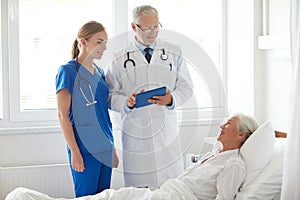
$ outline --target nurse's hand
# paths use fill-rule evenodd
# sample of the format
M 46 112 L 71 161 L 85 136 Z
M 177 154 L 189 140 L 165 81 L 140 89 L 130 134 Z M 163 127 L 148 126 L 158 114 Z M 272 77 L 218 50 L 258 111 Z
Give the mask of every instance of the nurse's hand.
M 85 169 L 83 159 L 81 154 L 79 153 L 72 153 L 71 151 L 71 164 L 73 169 L 78 172 L 83 172 Z
M 148 102 L 159 105 L 172 105 L 172 96 L 170 92 L 170 90 L 167 90 L 165 95 L 163 96 L 153 96 L 150 100 L 149 98 Z
M 113 161 L 112 166 L 113 168 L 117 168 L 119 164 L 119 159 L 117 155 L 116 151 L 114 148 L 113 157 Z

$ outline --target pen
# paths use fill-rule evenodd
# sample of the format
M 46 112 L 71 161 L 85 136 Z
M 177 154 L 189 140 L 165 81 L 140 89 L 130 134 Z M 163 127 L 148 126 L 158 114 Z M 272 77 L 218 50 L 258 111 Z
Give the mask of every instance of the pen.
M 170 71 L 172 71 L 172 63 L 170 63 Z

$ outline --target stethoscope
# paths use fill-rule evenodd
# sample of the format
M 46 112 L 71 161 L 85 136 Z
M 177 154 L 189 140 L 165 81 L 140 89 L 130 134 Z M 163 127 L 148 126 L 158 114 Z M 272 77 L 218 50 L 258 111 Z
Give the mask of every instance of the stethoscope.
M 131 53 L 129 52 L 127 52 L 127 58 L 124 62 L 124 68 L 127 69 L 127 63 L 130 62 L 131 62 L 134 68 L 136 65 L 135 61 L 132 59 L 131 59 L 129 54 Z M 162 49 L 162 53 L 160 57 L 162 61 L 163 60 L 167 60 L 168 59 L 168 55 L 165 53 L 165 49 Z
M 79 71 L 78 62 L 76 58 L 76 68 L 79 79 L 77 82 L 77 85 L 86 102 L 86 106 L 90 106 L 93 105 L 97 103 L 97 100 L 95 100 L 95 97 L 93 92 L 92 89 L 90 82 L 86 79 L 80 75 Z M 86 83 L 86 84 L 89 88 L 89 89 L 91 96 L 91 100 L 88 99 L 83 90 L 81 86 L 82 82 Z M 101 73 L 98 67 L 94 62 L 93 64 L 100 74 L 101 74 Z
M 124 64 L 124 69 L 126 69 L 126 75 L 130 83 L 133 84 L 128 75 L 127 68 L 127 63 L 130 62 L 131 62 L 131 63 L 134 68 L 134 73 L 135 79 L 134 84 L 136 84 L 136 64 L 134 60 L 130 58 L 130 52 L 127 52 L 127 59 L 125 60 L 123 66 Z M 162 53 L 160 57 L 162 61 L 163 60 L 167 60 L 168 59 L 168 55 L 165 53 L 165 49 L 162 49 Z

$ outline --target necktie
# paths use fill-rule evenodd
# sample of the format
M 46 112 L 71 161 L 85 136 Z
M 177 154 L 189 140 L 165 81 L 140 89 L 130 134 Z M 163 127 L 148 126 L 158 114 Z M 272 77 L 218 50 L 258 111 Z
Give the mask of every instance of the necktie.
M 148 48 L 148 47 L 144 49 L 145 53 L 146 53 L 145 56 L 146 59 L 148 63 L 150 63 L 151 57 L 151 55 L 149 51 L 152 49 L 150 48 Z

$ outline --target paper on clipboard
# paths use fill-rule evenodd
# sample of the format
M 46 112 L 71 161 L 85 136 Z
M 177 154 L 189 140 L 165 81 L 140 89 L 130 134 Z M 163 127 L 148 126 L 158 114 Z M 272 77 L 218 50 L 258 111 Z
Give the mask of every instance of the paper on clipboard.
M 146 106 L 151 104 L 153 104 L 148 102 L 148 99 L 152 98 L 154 96 L 164 96 L 166 93 L 166 87 L 165 86 L 161 87 L 154 89 L 139 93 L 136 96 L 136 103 L 135 107 L 138 108 Z

